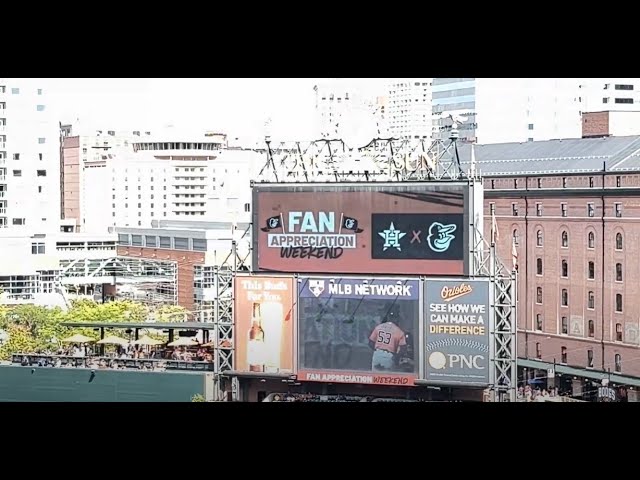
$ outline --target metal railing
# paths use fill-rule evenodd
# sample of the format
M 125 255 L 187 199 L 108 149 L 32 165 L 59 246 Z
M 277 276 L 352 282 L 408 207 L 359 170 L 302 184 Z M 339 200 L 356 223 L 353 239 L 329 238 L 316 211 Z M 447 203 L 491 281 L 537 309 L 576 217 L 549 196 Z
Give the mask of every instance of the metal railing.
M 174 371 L 178 370 L 183 371 L 213 371 L 215 365 L 213 362 L 191 361 L 185 361 L 166 359 L 127 359 L 102 356 L 79 357 L 60 355 L 51 355 L 31 353 L 16 353 L 12 355 L 12 363 L 27 366 L 70 367 L 94 369 L 100 369 L 100 364 L 103 359 L 107 366 L 101 368 L 114 370 L 116 368 L 124 369 L 147 370 L 151 369 L 157 371 L 162 369 Z M 116 365 L 111 367 L 108 365 Z

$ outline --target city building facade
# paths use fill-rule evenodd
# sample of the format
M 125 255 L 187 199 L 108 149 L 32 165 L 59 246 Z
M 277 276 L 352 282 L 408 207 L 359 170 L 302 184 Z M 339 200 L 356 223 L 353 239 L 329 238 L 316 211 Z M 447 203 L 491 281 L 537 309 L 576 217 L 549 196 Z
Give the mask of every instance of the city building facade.
M 48 108 L 46 92 L 37 79 L 18 79 L 0 78 L 0 228 L 12 228 L 33 227 L 40 233 L 56 231 L 59 227 L 60 214 L 59 209 L 59 138 L 57 122 L 52 120 L 51 112 Z
M 91 235 L 59 232 L 43 233 L 27 226 L 21 229 L 0 229 L 0 248 L 3 260 L 0 270 L 0 304 L 38 303 L 65 307 L 69 298 L 73 298 L 73 293 L 67 296 L 67 291 L 77 293 L 81 290 L 87 294 L 86 285 L 94 285 L 111 282 L 110 278 L 105 279 L 100 267 L 106 261 L 116 256 L 117 235 L 113 234 L 101 235 Z
M 387 135 L 389 131 L 388 112 L 390 104 L 382 86 L 376 83 L 360 79 L 328 79 L 314 86 L 315 98 L 315 123 L 314 130 L 318 139 L 342 139 L 348 143 L 353 143 L 349 147 L 362 147 L 374 138 Z
M 583 112 L 621 111 L 636 111 L 640 109 L 640 78 L 587 78 L 580 81 L 580 94 L 581 108 Z
M 81 165 L 79 179 L 80 201 L 71 194 L 72 189 L 65 189 L 65 205 L 72 203 L 80 206 L 77 222 L 82 231 L 104 233 L 111 227 L 151 227 L 152 220 L 165 220 L 198 217 L 202 220 L 241 221 L 250 217 L 250 180 L 264 158 L 264 154 L 240 148 L 227 148 L 225 134 L 184 135 L 168 133 L 162 136 L 129 141 L 128 145 L 109 153 L 101 153 L 99 160 L 79 162 L 77 153 L 81 147 L 77 137 L 65 138 L 64 163 Z
M 416 78 L 414 79 L 394 79 L 387 86 L 388 105 L 386 118 L 390 134 L 397 138 L 425 139 L 430 140 L 432 135 L 432 78 Z
M 582 112 L 582 138 L 594 137 L 617 136 L 628 136 L 640 134 L 640 111 L 632 111 L 604 110 L 606 111 L 588 112 Z
M 61 125 L 60 180 L 61 218 L 75 220 L 75 231 L 86 231 L 86 218 L 85 205 L 93 203 L 95 200 L 91 194 L 87 192 L 84 180 L 85 172 L 104 167 L 108 159 L 113 157 L 115 152 L 132 151 L 132 143 L 151 136 L 151 131 L 138 131 L 124 132 L 106 129 L 87 132 L 80 132 L 80 127 L 71 125 Z M 78 131 L 78 135 L 74 135 L 74 130 Z
M 182 220 L 153 221 L 151 228 L 119 227 L 115 229 L 118 235 L 118 255 L 123 257 L 170 261 L 176 264 L 177 272 L 177 304 L 191 312 L 195 318 L 201 321 L 211 321 L 217 293 L 214 273 L 216 269 L 230 269 L 232 265 L 250 264 L 250 243 L 249 222 L 213 222 Z M 231 257 L 235 252 L 236 258 Z
M 640 136 L 592 138 L 475 146 L 476 167 L 484 177 L 485 199 L 485 239 L 494 238 L 498 254 L 508 266 L 517 265 L 518 287 L 518 357 L 546 363 L 551 370 L 555 364 L 625 376 L 640 377 L 640 299 L 634 289 L 640 279 L 639 251 L 635 241 L 640 232 Z M 464 144 L 459 151 L 467 168 L 470 160 L 470 148 Z
M 451 116 L 458 118 L 460 140 L 482 144 L 535 141 L 565 138 L 579 138 L 581 134 L 581 123 L 582 99 L 579 79 L 558 79 L 530 78 L 526 79 L 472 78 L 434 78 L 433 83 L 433 139 L 447 139 L 452 123 Z

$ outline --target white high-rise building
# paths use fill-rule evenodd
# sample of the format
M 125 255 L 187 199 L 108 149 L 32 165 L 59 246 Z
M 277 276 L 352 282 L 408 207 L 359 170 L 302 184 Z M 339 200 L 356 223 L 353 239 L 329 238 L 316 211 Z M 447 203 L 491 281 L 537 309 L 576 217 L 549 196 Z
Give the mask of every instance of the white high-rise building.
M 464 141 L 474 141 L 480 144 L 533 141 L 566 138 L 579 138 L 581 134 L 581 119 L 582 105 L 580 80 L 576 78 L 557 79 L 553 78 L 503 79 L 495 78 L 436 78 L 433 82 L 433 139 L 443 139 L 448 137 L 451 129 L 452 120 L 450 116 L 456 117 L 462 122 L 459 126 L 459 138 Z
M 316 101 L 315 130 L 317 138 L 340 139 L 357 143 L 362 142 L 367 143 L 378 136 L 386 136 L 388 131 L 386 118 L 388 105 L 387 98 L 384 94 L 384 88 L 380 88 L 380 82 L 364 79 L 328 79 L 314 86 Z M 364 145 L 356 144 L 349 147 L 360 147 Z
M 338 132 L 340 121 L 343 117 L 345 113 L 349 112 L 354 104 L 363 103 L 361 88 L 356 82 L 345 79 L 329 79 L 314 86 L 316 101 L 316 125 L 315 130 L 318 138 L 338 138 Z
M 640 111 L 640 78 L 590 78 L 581 80 L 580 97 L 583 112 L 620 111 Z
M 58 125 L 47 107 L 46 94 L 38 79 L 0 79 L 0 227 L 23 229 L 27 226 L 33 233 L 43 233 L 57 231 L 60 225 L 59 153 L 60 149 Z
M 250 222 L 251 210 L 251 196 L 250 181 L 264 162 L 264 154 L 251 150 L 225 148 L 227 136 L 220 134 L 207 134 L 200 136 L 172 133 L 131 143 L 132 151 L 121 150 L 108 155 L 99 165 L 85 167 L 80 188 L 84 206 L 80 220 L 83 231 L 100 233 L 108 231 L 110 227 L 150 227 L 153 220 L 190 220 Z
M 132 143 L 151 136 L 151 132 L 142 130 L 132 131 L 119 131 L 108 129 L 89 131 L 83 131 L 80 125 L 61 125 L 62 146 L 60 180 L 62 218 L 75 225 L 74 231 L 85 231 L 86 211 L 86 205 L 94 202 L 91 192 L 86 192 L 84 178 L 86 173 L 104 166 L 108 158 L 113 157 L 116 152 L 133 151 Z
M 432 135 L 432 78 L 417 78 L 413 79 L 394 79 L 387 85 L 388 105 L 387 120 L 390 132 L 395 138 L 421 138 L 430 139 Z

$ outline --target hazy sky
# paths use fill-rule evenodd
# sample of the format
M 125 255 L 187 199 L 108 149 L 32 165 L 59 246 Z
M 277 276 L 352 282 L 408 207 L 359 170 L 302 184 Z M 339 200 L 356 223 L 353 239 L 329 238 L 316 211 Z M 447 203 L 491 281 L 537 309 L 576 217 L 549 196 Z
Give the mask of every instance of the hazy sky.
M 223 131 L 231 136 L 246 135 L 264 135 L 264 125 L 267 118 L 272 118 L 271 135 L 283 139 L 311 139 L 313 130 L 313 117 L 315 102 L 313 87 L 320 79 L 94 79 L 76 79 L 44 79 L 45 87 L 48 91 L 50 107 L 62 123 L 75 122 L 78 118 L 85 129 L 108 128 L 116 130 L 154 130 L 169 125 L 186 129 Z

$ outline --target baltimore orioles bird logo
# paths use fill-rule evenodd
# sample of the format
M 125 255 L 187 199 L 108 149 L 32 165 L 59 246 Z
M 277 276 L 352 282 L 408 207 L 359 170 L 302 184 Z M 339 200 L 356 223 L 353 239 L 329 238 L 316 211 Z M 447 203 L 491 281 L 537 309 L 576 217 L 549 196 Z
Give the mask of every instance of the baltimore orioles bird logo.
M 433 222 L 429 228 L 429 233 L 427 240 L 429 247 L 436 252 L 445 252 L 449 248 L 451 243 L 455 238 L 453 233 L 458 227 L 454 224 L 444 225 L 438 222 Z

